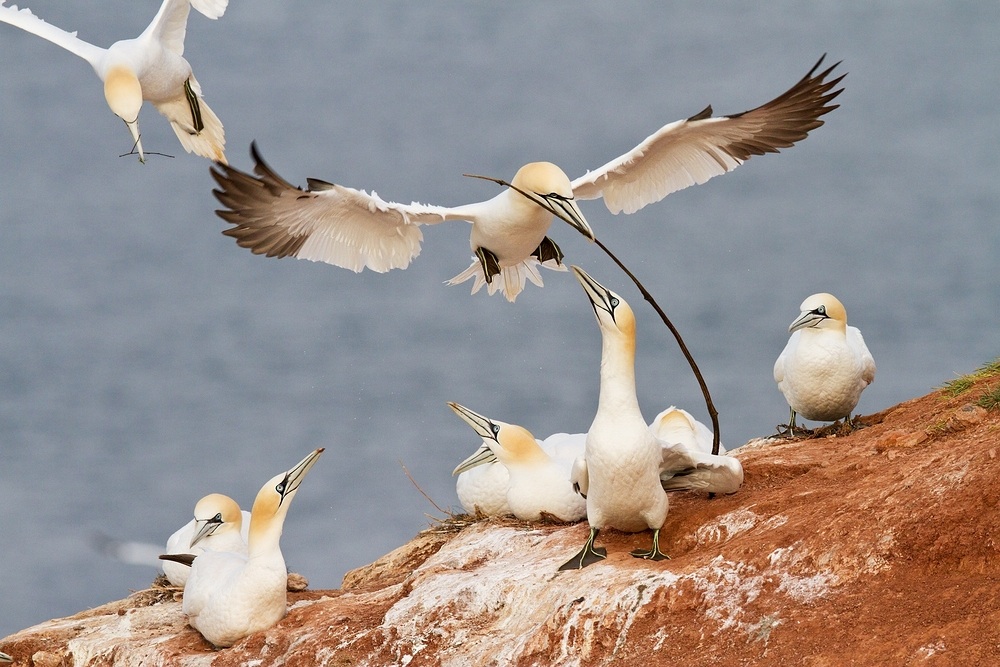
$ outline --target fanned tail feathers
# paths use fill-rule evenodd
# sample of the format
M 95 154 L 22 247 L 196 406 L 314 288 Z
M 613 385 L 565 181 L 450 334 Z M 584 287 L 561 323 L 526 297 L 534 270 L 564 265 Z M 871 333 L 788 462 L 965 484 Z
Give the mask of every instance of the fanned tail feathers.
M 566 267 L 552 259 L 541 263 L 534 257 L 530 257 L 516 264 L 501 267 L 501 273 L 495 276 L 491 283 L 486 282 L 481 262 L 476 258 L 467 269 L 446 282 L 447 285 L 456 285 L 474 279 L 471 293 L 475 294 L 485 285 L 490 296 L 502 289 L 505 297 L 509 302 L 514 302 L 517 296 L 522 292 L 527 280 L 539 287 L 543 287 L 542 277 L 538 269 L 539 265 L 551 270 L 566 271 Z

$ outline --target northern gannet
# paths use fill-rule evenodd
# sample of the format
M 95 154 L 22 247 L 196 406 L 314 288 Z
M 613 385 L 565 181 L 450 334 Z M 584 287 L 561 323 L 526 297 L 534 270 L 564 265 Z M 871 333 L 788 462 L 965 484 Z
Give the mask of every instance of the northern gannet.
M 125 122 L 131 134 L 140 162 L 146 162 L 138 127 L 138 117 L 143 101 L 149 101 L 167 118 L 185 150 L 219 162 L 225 162 L 223 126 L 218 118 L 201 98 L 201 88 L 183 55 L 186 27 L 190 6 L 211 19 L 218 19 L 225 11 L 229 0 L 164 0 L 152 22 L 137 38 L 118 41 L 105 49 L 78 39 L 75 32 L 67 32 L 49 24 L 32 14 L 29 9 L 3 6 L 4 0 L 0 0 L 0 21 L 13 25 L 53 43 L 81 57 L 89 63 L 103 83 L 105 98 L 111 110 Z
M 606 558 L 606 549 L 593 546 L 600 530 L 609 527 L 627 532 L 654 531 L 650 550 L 634 550 L 632 556 L 655 560 L 669 558 L 659 550 L 659 533 L 667 514 L 668 500 L 660 480 L 662 445 L 641 415 L 635 388 L 635 318 L 630 306 L 618 295 L 599 283 L 577 266 L 571 268 L 591 302 L 602 334 L 602 357 L 600 367 L 600 388 L 598 409 L 586 438 L 585 458 L 573 471 L 573 480 L 582 487 L 580 473 L 586 473 L 586 504 L 590 533 L 582 550 L 559 569 L 578 569 Z
M 233 499 L 223 494 L 213 493 L 200 499 L 194 509 L 194 518 L 171 535 L 167 540 L 165 554 L 186 554 L 199 555 L 207 551 L 223 551 L 246 555 L 247 551 L 247 538 L 251 516 L 249 512 L 243 511 Z M 176 586 L 184 587 L 192 570 L 189 566 L 171 561 L 163 561 L 162 566 L 163 571 L 170 583 Z
M 510 512 L 520 520 L 538 521 L 548 514 L 560 521 L 569 522 L 578 521 L 586 515 L 586 502 L 572 487 L 569 476 L 573 458 L 556 458 L 547 453 L 531 433 L 520 426 L 490 419 L 456 403 L 449 402 L 448 406 L 483 439 L 485 445 L 510 475 L 505 495 Z
M 875 379 L 876 365 L 858 328 L 847 325 L 846 309 L 836 297 L 826 292 L 809 296 L 800 306 L 800 315 L 789 325 L 790 337 L 774 366 L 774 378 L 790 407 L 789 433 L 794 433 L 796 414 L 810 420 L 825 421 L 848 420 L 864 389 Z
M 507 489 L 511 480 L 506 467 L 497 460 L 495 455 L 484 443 L 479 449 L 459 464 L 452 473 L 456 478 L 456 494 L 465 511 L 475 516 L 504 516 L 512 513 L 507 502 Z
M 230 646 L 249 634 L 269 628 L 286 615 L 287 573 L 279 542 L 286 513 L 302 481 L 325 449 L 319 448 L 311 453 L 289 471 L 277 475 L 264 484 L 257 495 L 251 512 L 247 556 L 228 552 L 207 551 L 193 559 L 190 575 L 184 592 L 183 609 L 191 625 L 216 647 Z M 165 559 L 183 560 L 175 556 L 164 556 Z
M 557 166 L 547 162 L 532 162 L 518 170 L 509 188 L 487 201 L 453 207 L 395 203 L 381 199 L 377 194 L 310 178 L 304 191 L 283 179 L 263 160 L 255 145 L 251 145 L 255 176 L 222 164 L 211 172 L 219 187 L 213 192 L 225 208 L 216 213 L 233 227 L 222 232 L 256 254 L 321 261 L 359 272 L 366 268 L 379 272 L 405 268 L 420 253 L 421 225 L 453 220 L 472 222 L 470 245 L 475 257 L 470 267 L 447 282 L 451 285 L 473 279 L 473 294 L 486 284 L 490 295 L 501 289 L 508 300 L 513 302 L 527 280 L 542 286 L 537 265 L 562 269 L 562 252 L 546 235 L 554 215 L 562 219 L 593 240 L 594 234 L 578 207 L 577 200 L 603 198 L 611 213 L 632 213 L 677 191 L 735 169 L 750 157 L 787 148 L 824 123 L 819 118 L 838 107 L 830 103 L 843 89 L 832 90 L 844 76 L 825 81 L 836 65 L 816 74 L 822 59 L 792 88 L 764 105 L 739 114 L 712 118 L 711 106 L 686 119 L 665 125 L 630 151 L 572 181 Z
M 712 455 L 713 435 L 710 429 L 684 410 L 672 406 L 655 417 L 650 428 L 661 444 L 660 482 L 665 491 L 684 490 L 698 490 L 713 493 L 733 493 L 739 489 L 744 479 L 744 472 L 740 461 L 726 453 L 725 447 L 720 444 L 719 455 Z

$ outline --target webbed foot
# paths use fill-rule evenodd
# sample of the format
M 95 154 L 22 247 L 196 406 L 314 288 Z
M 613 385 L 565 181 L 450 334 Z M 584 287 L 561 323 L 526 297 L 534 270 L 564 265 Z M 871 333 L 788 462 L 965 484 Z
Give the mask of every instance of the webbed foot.
M 599 532 L 599 529 L 591 528 L 589 537 L 583 548 L 572 558 L 561 566 L 560 565 L 559 571 L 578 569 L 582 568 L 605 559 L 607 555 L 606 549 L 602 547 L 594 547 L 594 542 Z
M 535 257 L 542 263 L 554 259 L 557 265 L 561 265 L 564 255 L 556 243 L 547 237 L 544 237 L 537 249 L 531 255 Z
M 184 87 L 185 95 L 189 105 L 192 115 L 192 123 L 196 134 L 201 132 L 205 126 L 201 115 L 200 104 L 198 97 L 191 87 L 190 78 L 185 80 Z
M 636 549 L 631 552 L 632 557 L 655 561 L 666 560 L 670 560 L 670 556 L 660 551 L 658 541 L 660 531 L 654 529 L 652 547 L 648 550 Z
M 475 252 L 476 256 L 482 264 L 485 280 L 487 284 L 491 284 L 494 277 L 502 272 L 496 254 L 486 248 L 478 247 Z

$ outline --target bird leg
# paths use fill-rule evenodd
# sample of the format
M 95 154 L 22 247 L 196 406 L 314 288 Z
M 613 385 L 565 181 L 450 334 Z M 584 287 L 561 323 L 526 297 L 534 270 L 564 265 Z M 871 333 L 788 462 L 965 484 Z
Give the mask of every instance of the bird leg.
M 190 78 L 185 80 L 184 87 L 185 95 L 192 113 L 193 126 L 195 130 L 195 134 L 200 133 L 205 127 L 202 119 L 199 100 L 197 94 L 191 89 Z
M 607 557 L 607 552 L 605 548 L 601 547 L 594 547 L 594 542 L 600 530 L 591 526 L 589 537 L 583 548 L 572 558 L 561 566 L 560 565 L 559 571 L 579 569 L 600 561 Z
M 485 280 L 487 284 L 491 284 L 494 277 L 502 272 L 496 254 L 486 248 L 478 247 L 475 251 L 475 255 L 482 264 Z
M 651 548 L 648 550 L 644 550 L 638 549 L 631 552 L 632 557 L 642 558 L 648 560 L 658 561 L 671 558 L 668 555 L 660 551 L 658 541 L 660 529 L 656 529 L 653 533 L 653 539 Z
M 564 255 L 556 243 L 547 237 L 544 237 L 536 250 L 531 254 L 542 263 L 554 259 L 557 265 L 561 265 Z

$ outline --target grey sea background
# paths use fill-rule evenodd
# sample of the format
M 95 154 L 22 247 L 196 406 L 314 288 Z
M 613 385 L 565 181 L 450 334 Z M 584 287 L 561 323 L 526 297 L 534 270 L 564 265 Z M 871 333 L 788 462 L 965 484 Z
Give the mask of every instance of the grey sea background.
M 384 199 L 454 205 L 491 198 L 499 188 L 463 172 L 509 178 L 526 161 L 553 160 L 573 178 L 630 149 L 658 127 L 713 105 L 717 114 L 741 112 L 769 100 L 798 80 L 824 52 L 848 74 L 839 107 L 806 141 L 628 215 L 612 216 L 599 200 L 581 205 L 596 232 L 644 282 L 683 333 L 705 376 L 720 414 L 723 442 L 731 448 L 773 432 L 789 413 L 771 369 L 804 297 L 822 290 L 838 295 L 875 356 L 879 373 L 857 408 L 866 415 L 919 395 L 997 356 L 1000 295 L 997 164 L 1000 12 L 995 2 L 445 2 L 233 1 L 219 22 L 191 12 L 185 54 L 226 130 L 228 159 L 246 170 L 251 139 L 280 174 L 303 186 L 307 176 L 377 191 Z M 221 234 L 207 161 L 183 153 L 164 119 L 148 104 L 139 117 L 145 148 L 177 157 L 118 158 L 131 147 L 126 129 L 105 105 L 98 80 L 84 61 L 37 37 L 0 24 L 0 585 L 0 635 L 122 597 L 151 583 L 155 570 L 112 560 L 94 549 L 95 536 L 159 543 L 190 518 L 194 503 L 207 492 L 226 492 L 248 508 L 261 484 L 321 445 L 327 449 L 293 503 L 281 542 L 287 563 L 317 588 L 338 588 L 344 573 L 392 550 L 440 516 L 402 469 L 442 508 L 459 509 L 450 472 L 480 441 L 445 405 L 448 400 L 529 428 L 538 436 L 587 430 L 596 408 L 601 338 L 586 298 L 570 273 L 544 272 L 544 290 L 529 285 L 515 304 L 442 283 L 470 264 L 467 224 L 426 226 L 423 252 L 406 271 L 357 274 L 321 263 L 257 258 Z M 638 316 L 638 395 L 647 419 L 674 403 L 709 421 L 699 389 L 668 331 L 610 259 L 558 220 L 550 231 L 568 258 L 629 300 Z M 140 34 L 157 10 L 157 2 L 29 0 L 35 14 L 100 46 Z

